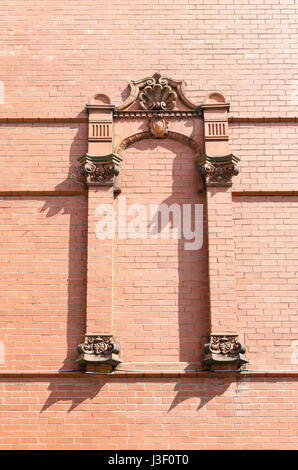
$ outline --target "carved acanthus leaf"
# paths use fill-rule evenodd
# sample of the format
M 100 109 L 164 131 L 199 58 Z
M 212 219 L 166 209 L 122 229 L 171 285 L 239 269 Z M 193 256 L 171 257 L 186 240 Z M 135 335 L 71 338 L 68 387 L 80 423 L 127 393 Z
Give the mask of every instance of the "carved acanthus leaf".
M 244 355 L 246 351 L 246 347 L 237 340 L 238 334 L 211 334 L 210 338 L 208 343 L 204 345 L 204 350 L 205 356 L 202 361 L 202 365 L 209 368 L 214 366 L 230 364 L 234 364 L 238 367 L 244 366 L 248 361 Z
M 233 163 L 223 164 L 216 164 L 206 163 L 200 167 L 202 173 L 205 177 L 207 183 L 227 183 L 231 182 L 233 176 L 238 174 L 239 170 L 237 166 Z
M 81 167 L 82 173 L 86 175 L 89 182 L 108 183 L 106 182 L 112 181 L 114 176 L 118 172 L 114 163 L 96 164 L 88 162 Z
M 116 184 L 116 177 L 120 172 L 122 157 L 118 156 L 120 155 L 113 154 L 102 156 L 97 156 L 86 154 L 81 157 L 77 160 L 81 163 L 80 169 L 81 173 L 85 176 L 87 180 L 87 184 L 100 185 L 114 185 L 114 191 L 118 190 Z
M 204 350 L 207 355 L 211 353 L 230 357 L 234 357 L 240 354 L 244 354 L 246 350 L 245 346 L 240 343 L 241 342 L 236 341 L 236 335 L 217 335 L 219 336 L 211 335 L 209 343 L 205 344 Z
M 205 180 L 207 185 L 232 185 L 232 176 L 238 175 L 239 171 L 237 164 L 239 158 L 235 157 L 232 153 L 223 157 L 215 157 L 204 155 L 200 156 L 197 161 L 198 167 Z

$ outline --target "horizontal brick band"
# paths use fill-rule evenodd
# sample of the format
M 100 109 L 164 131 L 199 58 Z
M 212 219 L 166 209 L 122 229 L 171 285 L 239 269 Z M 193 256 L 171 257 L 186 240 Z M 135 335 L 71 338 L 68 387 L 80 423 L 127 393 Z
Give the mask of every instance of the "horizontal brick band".
M 90 372 L 86 373 L 82 371 L 69 372 L 47 371 L 14 371 L 0 372 L 0 377 L 72 377 L 82 377 L 83 375 L 90 376 L 102 375 L 109 376 L 116 378 L 133 378 L 137 377 L 152 378 L 169 378 L 192 377 L 203 378 L 235 376 L 242 378 L 249 377 L 293 377 L 298 376 L 298 371 L 260 371 L 237 371 L 233 370 L 229 371 L 205 371 L 191 372 L 183 371 L 179 372 L 173 371 L 164 372 L 138 371 L 126 371 L 116 370 L 111 373 L 100 373 L 96 372 L 94 373 Z
M 12 117 L 0 118 L 0 124 L 20 124 L 24 123 L 25 124 L 29 123 L 36 124 L 40 123 L 43 124 L 47 124 L 75 123 L 88 123 L 88 116 L 82 116 L 80 117 L 46 117 L 42 118 L 38 117 L 24 117 L 18 118 Z M 298 117 L 292 116 L 282 116 L 276 117 L 272 116 L 264 117 L 253 117 L 229 116 L 228 121 L 230 123 L 289 123 L 298 122 Z

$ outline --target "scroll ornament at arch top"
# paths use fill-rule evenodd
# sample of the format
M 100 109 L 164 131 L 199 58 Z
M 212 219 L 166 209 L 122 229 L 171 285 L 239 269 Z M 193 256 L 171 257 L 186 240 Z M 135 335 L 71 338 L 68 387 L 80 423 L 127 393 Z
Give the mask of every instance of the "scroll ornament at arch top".
M 119 112 L 121 117 L 123 112 L 136 111 L 162 111 L 167 112 L 180 111 L 188 111 L 198 113 L 200 113 L 200 106 L 196 105 L 186 98 L 184 91 L 185 82 L 182 80 L 175 80 L 163 76 L 157 72 L 151 76 L 137 81 L 131 81 L 129 84 L 130 94 L 126 100 L 119 106 L 115 110 L 116 116 Z

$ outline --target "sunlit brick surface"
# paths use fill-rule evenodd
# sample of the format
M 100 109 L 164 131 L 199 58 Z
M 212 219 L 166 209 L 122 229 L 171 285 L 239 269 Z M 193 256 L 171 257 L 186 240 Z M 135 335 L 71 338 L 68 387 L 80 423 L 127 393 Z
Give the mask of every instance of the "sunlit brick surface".
M 192 205 L 193 214 L 195 204 L 204 205 L 204 196 L 197 191 L 202 187 L 201 177 L 196 173 L 194 153 L 183 145 L 171 142 L 158 143 L 152 139 L 135 145 L 126 151 L 123 165 L 122 194 L 126 199 L 127 209 L 133 204 L 143 204 L 147 220 L 143 222 L 148 238 L 144 239 L 130 239 L 130 233 L 124 241 L 117 237 L 114 248 L 114 328 L 123 345 L 123 357 L 127 361 L 180 362 L 196 362 L 201 358 L 202 346 L 198 338 L 206 335 L 208 327 L 208 282 L 207 259 L 206 218 L 204 224 L 204 243 L 200 249 L 185 249 L 186 238 L 173 239 L 173 220 L 170 216 L 169 233 L 166 239 L 161 239 L 166 229 L 161 220 L 156 224 L 156 211 L 150 212 L 150 206 L 164 204 L 171 206 L 177 203 L 181 209 L 181 226 L 183 232 L 183 205 Z M 133 213 L 127 216 L 127 228 L 128 232 Z M 156 228 L 158 239 L 151 237 Z M 118 215 L 116 202 L 116 221 Z
M 297 386 L 298 350 L 297 309 L 297 190 L 297 122 L 278 122 L 279 117 L 295 117 L 298 101 L 297 58 L 297 9 L 295 0 L 266 0 L 241 2 L 234 0 L 156 0 L 148 1 L 118 0 L 42 0 L 0 0 L 1 59 L 0 84 L 0 371 L 32 371 L 33 376 L 0 377 L 0 449 L 297 449 Z M 89 200 L 89 219 L 87 191 L 78 170 L 77 159 L 87 151 L 88 124 L 85 104 L 97 93 L 105 93 L 116 106 L 129 96 L 127 83 L 156 73 L 186 81 L 185 95 L 200 106 L 210 92 L 219 91 L 231 102 L 230 117 L 256 118 L 271 117 L 276 122 L 229 122 L 230 150 L 240 159 L 240 175 L 233 177 L 233 187 L 216 195 L 209 190 L 210 217 L 207 221 L 207 199 L 192 151 L 176 141 L 146 140 L 125 150 L 122 172 L 122 194 L 129 204 L 191 203 L 204 205 L 204 242 L 201 250 L 184 251 L 183 240 L 118 239 L 102 245 L 95 235 L 97 198 Z M 89 310 L 91 322 L 98 322 L 98 306 L 111 313 L 106 323 L 121 345 L 122 367 L 171 370 L 199 367 L 207 337 L 211 302 L 216 323 L 228 318 L 247 347 L 248 369 L 262 371 L 291 370 L 293 375 L 222 377 L 148 377 L 144 378 L 89 376 L 38 377 L 38 370 L 76 369 L 77 346 L 85 332 L 87 295 L 87 242 L 90 255 L 94 253 L 89 274 L 89 302 L 94 302 L 94 311 Z M 244 196 L 243 191 L 265 191 L 259 196 Z M 109 275 L 106 306 L 103 285 Z M 212 292 L 209 297 L 208 254 Z M 208 253 L 207 232 L 213 245 Z M 119 196 L 113 201 L 117 215 Z M 287 191 L 287 195 L 273 195 L 278 191 Z M 219 259 L 222 269 L 216 278 Z M 176 120 L 178 132 L 183 121 Z M 108 261 L 113 256 L 113 271 Z M 38 118 L 52 118 L 41 123 Z M 191 136 L 191 126 L 184 133 Z
M 85 328 L 86 264 L 86 197 L 15 197 L 1 197 L 0 204 L 0 264 L 1 268 L 0 287 L 0 319 L 1 331 L 0 335 L 5 347 L 5 362 L 0 366 L 2 370 L 55 369 L 73 367 L 76 356 L 76 347 Z
M 296 447 L 297 382 L 290 378 L 244 379 L 238 380 L 214 378 L 210 380 L 194 379 L 129 379 L 124 380 L 83 377 L 82 379 L 54 379 L 50 382 L 46 379 L 1 379 L 1 395 L 6 405 L 1 405 L 0 432 L 0 449 L 111 449 L 116 450 L 133 449 L 287 449 Z
M 254 197 L 248 198 L 244 196 L 235 198 L 234 203 L 234 217 L 236 256 L 236 288 L 237 292 L 239 329 L 244 335 L 252 368 L 289 369 L 297 370 L 298 361 L 297 352 L 298 319 L 297 310 L 297 289 L 298 251 L 297 242 L 298 198 L 281 196 Z
M 250 0 L 246 3 L 229 0 L 204 0 L 199 2 L 192 0 L 163 0 L 141 1 L 113 0 L 108 5 L 104 0 L 68 1 L 60 4 L 55 0 L 25 0 L 7 1 L 2 0 L 0 4 L 1 14 L 0 26 L 4 45 L 1 50 L 2 60 L 1 72 L 5 87 L 5 103 L 0 109 L 2 117 L 32 115 L 44 116 L 67 115 L 75 116 L 84 111 L 86 98 L 98 91 L 108 94 L 116 105 L 122 103 L 121 95 L 129 79 L 140 79 L 158 70 L 176 78 L 184 78 L 188 84 L 188 96 L 200 104 L 211 90 L 219 90 L 231 100 L 233 114 L 248 115 L 294 115 L 297 104 L 298 84 L 295 72 L 297 45 L 295 38 L 297 20 L 295 0 Z

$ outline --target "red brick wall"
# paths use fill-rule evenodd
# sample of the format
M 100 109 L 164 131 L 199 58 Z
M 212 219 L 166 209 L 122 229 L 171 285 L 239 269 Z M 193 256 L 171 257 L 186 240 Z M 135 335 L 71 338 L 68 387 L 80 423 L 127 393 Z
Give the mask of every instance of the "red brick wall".
M 107 1 L 0 0 L 1 57 L 0 92 L 0 338 L 5 348 L 5 360 L 0 370 L 56 370 L 76 368 L 76 347 L 85 329 L 86 278 L 87 202 L 82 185 L 68 174 L 76 174 L 77 158 L 87 151 L 87 122 L 69 122 L 70 118 L 86 118 L 85 104 L 96 93 L 106 93 L 117 106 L 126 97 L 128 80 L 142 78 L 156 71 L 187 82 L 186 95 L 200 105 L 210 91 L 219 90 L 231 101 L 231 115 L 249 117 L 293 117 L 297 106 L 298 86 L 295 67 L 296 24 L 294 0 L 271 0 L 240 2 L 226 0 L 182 1 Z M 294 375 L 225 377 L 146 378 L 73 376 L 67 377 L 1 377 L 0 448 L 132 449 L 295 448 L 297 425 L 297 388 Z M 241 191 L 297 191 L 297 123 L 249 123 L 230 125 L 231 151 L 241 158 L 239 176 L 234 178 L 233 201 L 236 256 L 237 329 L 244 339 L 251 370 L 297 370 L 292 343 L 297 337 L 297 196 L 244 196 Z M 127 240 L 115 240 L 114 329 L 122 344 L 124 367 L 149 368 L 157 367 L 182 369 L 193 363 L 199 366 L 208 323 L 206 236 L 200 252 L 184 252 L 174 239 L 150 244 Z M 150 141 L 136 145 L 126 152 L 123 167 L 123 193 L 129 201 L 146 203 L 170 200 L 205 203 L 204 196 L 196 192 L 201 186 L 190 151 L 176 142 L 156 147 Z M 68 118 L 66 123 L 25 123 L 23 118 L 46 118 Z M 6 118 L 19 118 L 19 123 L 5 122 Z
M 0 191 L 68 191 L 82 191 L 82 185 L 73 179 L 69 179 L 69 175 L 77 175 L 75 169 L 78 164 L 76 159 L 87 151 L 87 124 L 74 123 L 58 124 L 30 124 L 0 123 L 0 150 L 1 154 L 0 167 Z
M 207 238 L 205 234 L 203 247 L 198 250 L 184 250 L 185 238 L 173 239 L 172 226 L 169 228 L 169 239 L 161 239 L 161 222 L 158 228 L 158 239 L 153 239 L 151 235 L 155 227 L 150 211 L 150 205 L 171 204 L 204 204 L 204 194 L 198 195 L 198 189 L 203 187 L 201 178 L 195 170 L 193 152 L 182 144 L 171 141 L 158 143 L 152 139 L 135 145 L 126 151 L 122 171 L 122 197 L 126 196 L 127 208 L 132 204 L 143 204 L 147 211 L 146 231 L 148 235 L 148 239 L 116 239 L 115 245 L 114 300 L 114 321 L 115 335 L 122 339 L 123 359 L 130 362 L 144 362 L 168 363 L 183 362 L 187 363 L 196 362 L 201 358 L 202 345 L 198 338 L 205 336 L 208 329 L 208 282 L 207 259 Z M 127 226 L 133 217 L 127 216 Z
M 1 49 L 2 63 L 0 80 L 5 80 L 6 102 L 1 108 L 1 116 L 75 116 L 83 111 L 88 97 L 99 91 L 108 94 L 115 104 L 120 104 L 122 92 L 130 79 L 143 78 L 157 70 L 176 78 L 184 78 L 188 84 L 188 96 L 200 104 L 210 91 L 219 90 L 231 100 L 233 114 L 248 115 L 295 115 L 296 103 L 291 102 L 295 89 L 296 39 L 295 0 L 250 0 L 245 3 L 227 0 L 214 0 L 192 1 L 174 0 L 130 1 L 122 0 L 109 2 L 108 8 L 104 0 L 67 1 L 60 5 L 56 0 L 44 0 L 40 2 L 33 0 L 17 0 L 13 2 L 1 0 L 0 26 L 5 47 Z
M 294 342 L 297 338 L 297 284 L 298 258 L 297 235 L 298 198 L 285 196 L 249 197 L 242 196 L 234 198 L 234 219 L 235 227 L 237 296 L 239 329 L 245 336 L 251 368 L 268 369 L 290 369 L 297 370 L 297 361 L 292 360 Z
M 0 286 L 0 337 L 5 347 L 5 364 L 0 365 L 0 369 L 17 370 L 39 369 L 52 370 L 74 367 L 77 345 L 85 331 L 86 263 L 86 197 L 54 196 L 7 196 L 0 199 L 0 232 L 0 263 L 1 267 Z
M 240 165 L 241 171 L 238 177 L 234 179 L 233 186 L 233 191 L 290 191 L 297 190 L 298 167 L 297 166 L 297 153 L 298 141 L 297 137 L 298 127 L 296 123 L 243 123 L 243 124 L 230 124 L 231 144 L 231 148 L 235 154 L 242 159 Z M 287 107 L 283 110 L 286 114 Z
M 197 379 L 184 378 L 178 379 L 109 379 L 89 378 L 56 378 L 51 380 L 38 378 L 16 379 L 3 379 L 1 386 L 1 398 L 5 405 L 1 405 L 0 448 L 9 449 L 167 449 L 287 449 L 296 447 L 297 382 L 290 378 L 254 378 L 235 380 L 229 378 Z

